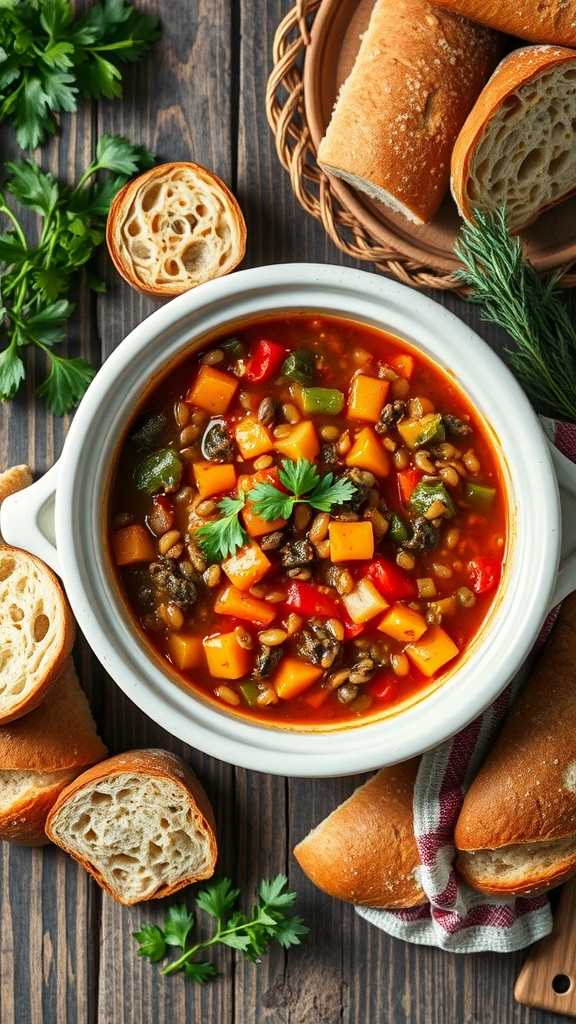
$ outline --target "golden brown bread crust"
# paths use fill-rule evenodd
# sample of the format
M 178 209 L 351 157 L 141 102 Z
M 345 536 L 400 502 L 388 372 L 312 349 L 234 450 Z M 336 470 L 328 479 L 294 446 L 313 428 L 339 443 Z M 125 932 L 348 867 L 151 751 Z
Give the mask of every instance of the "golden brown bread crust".
M 563 64 L 572 63 L 576 66 L 576 51 L 564 47 L 543 45 L 523 47 L 513 51 L 503 59 L 480 94 L 455 141 L 451 159 L 451 190 L 461 215 L 468 220 L 472 220 L 474 215 L 470 193 L 470 183 L 475 177 L 473 169 L 477 147 L 482 140 L 492 119 L 506 110 L 514 93 L 528 88 L 530 83 Z M 569 197 L 574 191 L 574 187 L 561 188 L 554 197 L 550 196 L 527 216 L 521 217 L 514 223 L 509 216 L 509 226 L 515 231 L 527 226 L 546 210 Z M 480 196 L 476 205 L 482 210 L 501 205 L 503 198 L 499 195 L 491 196 L 488 188 L 485 196 Z M 541 174 L 546 174 L 546 159 L 551 162 L 555 153 L 542 154 Z M 535 109 L 529 98 L 525 101 L 530 115 Z M 507 149 L 504 136 L 500 146 L 505 154 Z M 528 145 L 529 156 L 535 147 Z M 508 146 L 508 161 L 512 155 Z M 528 178 L 526 184 L 530 185 L 532 178 Z M 526 132 L 531 129 L 526 123 Z
M 222 180 L 201 165 L 181 161 L 162 164 L 151 169 L 126 184 L 113 199 L 107 222 L 106 239 L 109 252 L 116 269 L 128 283 L 142 294 L 153 299 L 167 300 L 213 278 L 225 275 L 234 269 L 244 256 L 246 241 L 246 224 L 237 200 Z
M 576 873 L 576 837 L 569 837 L 564 840 L 551 840 L 547 842 L 512 844 L 499 850 L 487 851 L 460 851 L 457 856 L 456 865 L 460 877 L 472 887 L 489 896 L 498 897 L 534 896 L 542 894 L 564 883 Z
M 293 852 L 302 869 L 315 885 L 335 898 L 358 905 L 380 908 L 406 908 L 426 902 L 426 897 L 414 874 L 420 862 L 413 829 L 413 792 L 420 759 L 414 758 L 400 764 L 382 769 L 361 786 L 298 844 Z
M 133 773 L 159 780 L 169 780 L 182 788 L 184 800 L 196 811 L 196 822 L 209 845 L 210 861 L 205 870 L 192 877 L 182 877 L 172 885 L 161 885 L 149 898 L 163 898 L 194 882 L 210 877 L 213 873 L 217 858 L 216 826 L 212 807 L 205 791 L 192 769 L 183 759 L 169 751 L 157 749 L 141 749 L 115 755 L 89 769 L 74 779 L 59 796 L 50 812 L 46 825 L 46 835 L 79 862 L 108 894 L 121 903 L 127 905 L 138 901 L 124 898 L 113 890 L 96 865 L 67 846 L 55 832 L 53 826 L 60 808 L 79 792 L 85 789 L 89 790 L 102 779 Z
M 21 796 L 7 807 L 0 806 L 0 840 L 26 846 L 36 846 L 45 845 L 50 842 L 45 832 L 46 819 L 58 796 L 82 769 L 73 768 L 55 772 L 17 773 L 24 779 L 27 775 L 28 788 L 23 784 Z
M 435 0 L 438 6 L 457 14 L 464 16 L 494 29 L 531 42 L 540 43 L 552 43 L 570 47 L 576 47 L 576 22 L 573 3 L 560 0 L 517 0 L 513 2 L 502 2 L 502 0 Z
M 465 797 L 455 830 L 455 840 L 458 850 L 497 850 L 509 845 L 559 839 L 576 834 L 576 593 L 564 600 L 551 634 L 528 683 L 510 712 L 492 749 Z
M 502 36 L 421 0 L 377 0 L 352 71 L 341 90 L 332 118 L 318 150 L 318 162 L 329 172 L 383 201 L 386 193 L 390 204 L 416 222 L 428 222 L 436 213 L 449 187 L 450 153 L 461 126 L 502 52 Z

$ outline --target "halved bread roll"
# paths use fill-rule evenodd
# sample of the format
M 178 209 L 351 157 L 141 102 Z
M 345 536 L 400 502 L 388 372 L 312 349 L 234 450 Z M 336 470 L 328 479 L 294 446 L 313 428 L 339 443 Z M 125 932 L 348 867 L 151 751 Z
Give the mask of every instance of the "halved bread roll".
M 492 749 L 465 797 L 455 830 L 455 842 L 458 852 L 456 866 L 461 876 L 473 887 L 489 895 L 508 896 L 540 893 L 558 885 L 576 872 L 576 676 L 574 667 L 576 658 L 576 593 L 565 600 L 533 674 L 510 712 Z
M 505 204 L 509 230 L 516 232 L 533 222 L 542 212 L 576 192 L 576 52 L 566 48 L 545 45 L 519 48 L 504 58 L 479 96 L 455 142 L 451 163 L 451 188 L 460 213 L 466 220 L 473 220 L 475 209 L 485 214 Z
M 26 845 L 41 845 L 49 842 L 44 830 L 47 815 L 61 791 L 84 769 L 107 756 L 107 748 L 98 736 L 87 699 L 80 685 L 71 655 L 47 697 L 34 710 L 14 721 L 0 727 L 0 839 Z
M 426 902 L 426 897 L 416 877 L 416 870 L 420 863 L 413 827 L 413 792 L 420 759 L 414 758 L 400 764 L 381 769 L 296 845 L 293 852 L 302 869 L 316 886 L 335 898 L 358 905 L 379 908 L 407 908 Z
M 132 751 L 111 757 L 76 778 L 59 796 L 49 815 L 46 827 L 47 836 L 79 862 L 114 899 L 126 905 L 169 895 L 189 884 L 210 877 L 214 871 L 217 854 L 214 816 L 207 795 L 190 767 L 173 753 L 158 749 Z
M 75 637 L 75 623 L 62 587 L 53 572 L 38 558 L 22 550 L 0 545 L 0 725 L 14 720 L 36 707 L 53 686 L 72 648 Z
M 211 279 L 225 275 L 234 269 L 245 255 L 246 225 L 236 198 L 218 177 L 200 165 L 188 162 L 174 162 L 157 166 L 129 182 L 116 195 L 108 216 L 106 237 L 109 252 L 116 269 L 126 281 L 144 295 L 157 299 L 169 299 Z

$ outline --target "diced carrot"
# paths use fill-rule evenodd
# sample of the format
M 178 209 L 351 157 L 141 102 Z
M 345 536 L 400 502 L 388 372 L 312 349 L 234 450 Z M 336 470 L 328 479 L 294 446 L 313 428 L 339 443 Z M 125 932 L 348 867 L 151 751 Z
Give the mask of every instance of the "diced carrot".
M 296 658 L 287 657 L 282 660 L 278 670 L 272 681 L 278 697 L 288 700 L 297 697 L 322 675 L 323 671 L 321 667 L 311 665 Z
M 274 448 L 274 440 L 269 430 L 253 416 L 247 416 L 234 427 L 235 438 L 242 457 L 247 460 L 252 459 L 269 452 Z
M 271 567 L 270 561 L 257 543 L 253 542 L 239 549 L 222 563 L 222 568 L 234 586 L 241 591 L 247 591 L 261 580 Z
M 431 677 L 442 667 L 459 653 L 458 647 L 445 631 L 439 626 L 434 625 L 429 627 L 421 639 L 406 646 L 405 652 L 413 663 L 424 675 Z
M 272 623 L 276 615 L 276 605 L 243 592 L 231 584 L 223 589 L 217 596 L 214 607 L 216 613 L 235 617 L 244 620 L 252 622 L 257 625 L 266 626 Z
M 116 562 L 119 566 L 152 561 L 156 555 L 155 543 L 143 525 L 135 523 L 114 532 L 112 539 L 113 548 Z
M 219 415 L 223 414 L 227 409 L 238 387 L 238 381 L 228 374 L 208 365 L 202 365 L 194 382 L 185 397 L 186 403 L 196 405 L 212 414 Z
M 241 678 L 250 672 L 252 659 L 250 651 L 239 644 L 236 632 L 231 632 L 207 637 L 204 641 L 204 646 L 209 672 L 213 677 L 227 679 L 236 679 Z
M 389 365 L 402 377 L 408 380 L 411 380 L 415 367 L 415 360 L 413 356 L 407 353 L 401 353 L 388 360 Z
M 382 597 L 370 579 L 361 579 L 350 593 L 342 596 L 342 600 L 350 617 L 354 623 L 360 624 L 365 622 L 389 608 L 389 603 Z
M 388 380 L 368 376 L 363 374 L 358 374 L 352 380 L 350 388 L 347 413 L 349 418 L 362 420 L 377 423 L 386 401 L 390 385 Z
M 250 538 L 256 538 L 281 529 L 285 526 L 287 521 L 281 518 L 270 521 L 265 520 L 256 514 L 253 510 L 252 503 L 247 503 L 241 511 L 241 517 L 245 528 Z
M 236 484 L 236 470 L 234 465 L 229 463 L 218 464 L 207 461 L 200 461 L 193 464 L 193 473 L 200 497 L 204 499 L 217 494 L 223 494 L 235 488 Z
M 389 454 L 383 447 L 378 438 L 371 427 L 365 427 L 359 431 L 351 448 L 346 458 L 347 465 L 358 468 L 367 470 L 379 477 L 385 477 L 389 475 L 391 468 L 391 463 Z
M 170 632 L 166 641 L 166 650 L 169 657 L 173 664 L 178 668 L 182 670 L 186 670 L 201 667 L 205 662 L 203 642 L 201 636 L 175 632 Z
M 396 602 L 389 610 L 378 624 L 378 629 L 394 639 L 407 643 L 418 640 L 426 631 L 428 627 L 425 618 L 418 612 L 406 605 Z
M 331 520 L 329 527 L 330 557 L 332 562 L 338 562 L 352 560 L 362 560 L 372 558 L 374 551 L 374 535 L 371 521 L 350 522 Z
M 304 458 L 313 463 L 320 451 L 320 445 L 312 420 L 302 420 L 291 428 L 287 436 L 275 439 L 275 447 L 278 452 L 295 461 L 299 458 Z

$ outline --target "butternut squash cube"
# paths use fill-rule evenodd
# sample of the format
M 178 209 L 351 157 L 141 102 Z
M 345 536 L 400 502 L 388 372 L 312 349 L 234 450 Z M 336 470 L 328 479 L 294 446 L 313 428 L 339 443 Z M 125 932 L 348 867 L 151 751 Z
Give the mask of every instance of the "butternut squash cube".
M 166 651 L 171 661 L 178 669 L 187 670 L 201 667 L 205 662 L 204 648 L 201 636 L 182 633 L 170 632 L 166 641 Z
M 223 494 L 235 488 L 236 484 L 236 470 L 234 464 L 218 464 L 207 461 L 201 461 L 193 464 L 193 472 L 199 495 L 202 499 L 208 498 L 218 494 Z
M 338 562 L 352 560 L 365 560 L 373 557 L 374 549 L 374 535 L 372 525 L 370 521 L 350 522 L 343 522 L 332 520 L 329 526 L 330 557 L 332 562 Z
M 387 609 L 389 604 L 378 591 L 370 579 L 361 579 L 350 593 L 341 597 L 350 618 L 358 625 L 364 623 Z
M 271 521 L 268 521 L 257 515 L 253 510 L 252 503 L 247 503 L 242 510 L 240 514 L 245 528 L 250 538 L 256 538 L 281 529 L 285 526 L 287 521 L 281 517 Z
M 433 677 L 439 670 L 459 653 L 458 647 L 445 631 L 439 626 L 434 625 L 429 628 L 419 641 L 410 644 L 405 648 L 405 652 L 412 662 L 426 677 Z
M 269 430 L 253 416 L 247 416 L 236 425 L 234 430 L 236 442 L 243 458 L 247 460 L 256 458 L 271 451 L 274 447 L 274 440 Z
M 145 526 L 135 523 L 115 531 L 112 538 L 112 544 L 117 565 L 122 566 L 137 563 L 150 562 L 156 558 L 156 549 L 153 541 Z
M 208 637 L 204 639 L 204 649 L 210 674 L 214 677 L 224 679 L 237 679 L 247 675 L 251 668 L 252 657 L 250 651 L 240 646 L 235 632 L 229 632 Z
M 348 417 L 352 419 L 363 420 L 374 423 L 379 421 L 381 412 L 386 402 L 390 386 L 389 381 L 383 379 L 371 377 L 363 374 L 357 374 L 351 382 L 348 404 Z
M 346 458 L 347 465 L 358 468 L 368 470 L 378 477 L 387 477 L 391 470 L 391 462 L 389 453 L 385 450 L 371 427 L 365 427 L 359 431 L 351 448 Z
M 273 679 L 273 685 L 278 697 L 287 700 L 297 697 L 313 683 L 319 679 L 323 673 L 323 668 L 311 665 L 296 658 L 287 657 L 282 660 L 278 670 Z
M 223 414 L 227 409 L 238 387 L 238 381 L 227 373 L 221 371 L 212 366 L 202 365 L 194 382 L 185 397 L 186 403 L 195 405 L 215 415 Z
M 418 640 L 426 631 L 428 627 L 425 618 L 418 612 L 397 601 L 389 610 L 378 625 L 378 629 L 394 639 L 407 643 Z
M 233 555 L 227 558 L 222 564 L 222 568 L 234 586 L 241 591 L 247 591 L 261 580 L 271 567 L 270 561 L 257 543 L 253 542 L 242 547 Z
M 275 447 L 278 452 L 295 461 L 299 458 L 304 458 L 313 463 L 320 451 L 320 445 L 312 420 L 303 420 L 293 426 L 287 436 L 275 439 Z
M 221 590 L 216 599 L 214 607 L 216 613 L 236 617 L 259 626 L 268 626 L 275 619 L 277 607 L 272 603 L 243 592 L 231 584 Z

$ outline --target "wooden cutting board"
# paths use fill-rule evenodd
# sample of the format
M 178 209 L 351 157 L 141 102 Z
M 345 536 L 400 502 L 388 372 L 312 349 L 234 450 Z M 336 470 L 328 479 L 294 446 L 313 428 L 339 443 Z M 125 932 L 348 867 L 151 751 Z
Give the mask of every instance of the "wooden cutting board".
M 517 979 L 514 991 L 515 1000 L 525 1005 L 560 1014 L 576 1017 L 576 939 L 574 925 L 576 918 L 576 877 L 563 886 L 555 915 L 552 932 L 534 945 Z

